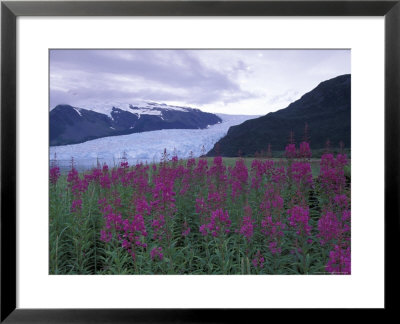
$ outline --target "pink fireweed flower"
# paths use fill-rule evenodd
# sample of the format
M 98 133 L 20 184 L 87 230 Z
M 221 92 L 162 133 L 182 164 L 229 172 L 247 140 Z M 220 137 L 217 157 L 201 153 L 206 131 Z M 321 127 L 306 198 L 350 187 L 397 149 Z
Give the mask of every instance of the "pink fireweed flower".
M 94 180 L 99 181 L 100 177 L 103 175 L 102 170 L 98 168 L 95 168 L 91 171 L 93 172 L 89 175 L 90 179 L 90 180 Z
M 337 154 L 336 159 L 337 166 L 343 167 L 348 164 L 348 160 L 346 154 Z
M 292 178 L 295 182 L 295 183 L 299 185 L 308 186 L 312 185 L 312 175 L 310 163 L 306 162 L 294 162 L 291 166 L 291 171 L 290 173 Z
M 123 227 L 124 233 L 125 231 L 124 237 L 128 237 L 133 242 L 133 238 L 137 239 L 141 236 L 146 237 L 147 233 L 143 216 L 140 214 L 136 214 L 130 223 L 128 219 L 123 220 L 124 229 Z M 142 246 L 141 242 L 140 244 L 136 244 Z
M 260 251 L 258 250 L 254 257 L 252 261 L 253 266 L 256 268 L 263 268 L 263 267 L 265 260 Z
M 334 274 L 351 274 L 351 252 L 350 247 L 344 248 L 340 247 L 337 245 L 335 245 L 333 251 L 330 251 L 329 256 L 329 260 L 326 266 L 326 271 L 327 271 Z
M 334 200 L 334 204 L 340 209 L 344 209 L 348 207 L 349 202 L 348 201 L 348 197 L 346 195 L 342 194 L 338 195 L 336 195 L 333 200 Z
M 207 211 L 207 206 L 205 202 L 204 198 L 200 197 L 201 198 L 196 198 L 196 202 L 195 207 L 196 209 L 196 213 L 201 214 L 205 214 Z
M 254 224 L 251 218 L 252 217 L 244 217 L 243 220 L 243 222 L 239 232 L 249 241 L 250 241 L 253 236 L 254 232 Z
M 98 200 L 98 206 L 99 204 L 101 208 L 104 209 L 107 203 L 107 199 L 106 198 L 102 198 Z
M 72 201 L 71 212 L 75 212 L 74 213 L 82 209 L 82 201 L 81 199 L 77 199 Z
M 274 161 L 270 160 L 265 160 L 263 164 L 264 172 L 269 183 L 270 181 L 271 183 L 272 177 L 274 175 L 275 171 L 275 165 Z M 284 169 L 283 171 L 283 175 L 285 175 Z
M 165 223 L 165 219 L 163 214 L 159 214 L 152 220 L 151 225 L 151 226 L 153 230 L 153 239 L 156 240 L 162 240 L 164 232 Z
M 115 206 L 113 207 L 122 207 L 121 202 L 121 198 L 117 196 L 116 196 L 113 202 L 111 203 Z
M 243 235 L 249 242 L 253 236 L 254 232 L 254 222 L 252 219 L 252 210 L 250 206 L 248 205 L 247 204 L 244 208 L 245 212 L 245 216 L 243 217 L 242 224 L 240 228 L 239 233 Z
M 213 163 L 210 169 L 208 170 L 207 175 L 207 179 L 209 183 L 209 185 L 214 182 L 216 190 L 217 191 L 221 192 L 226 192 L 227 181 L 226 168 L 224 164 L 223 163 L 222 157 L 218 156 L 214 158 Z
M 198 163 L 195 169 L 194 170 L 195 176 L 198 180 L 203 178 L 204 177 L 208 170 L 208 161 L 204 159 L 199 159 Z
M 351 217 L 351 213 L 347 206 L 348 200 L 345 195 L 338 195 L 333 199 L 337 205 L 333 206 L 333 210 L 328 210 L 324 212 L 318 222 L 318 226 L 319 234 L 317 235 L 321 240 L 321 245 L 331 242 L 331 243 L 339 241 L 343 239 L 349 239 L 350 225 Z
M 180 191 L 181 196 L 182 195 L 185 195 L 190 189 L 194 189 L 192 185 L 193 183 L 194 176 L 193 173 L 192 166 L 191 164 L 188 168 L 183 170 L 183 174 L 182 187 Z M 189 165 L 189 161 L 188 164 Z
M 287 179 L 286 174 L 285 168 L 282 165 L 281 167 L 277 167 L 272 171 L 272 175 L 271 177 L 273 182 L 277 184 L 279 187 L 283 187 Z
M 121 161 L 120 166 L 120 168 L 125 169 L 129 167 L 129 165 L 128 161 Z
M 119 175 L 117 170 L 113 169 L 111 171 L 111 183 L 115 185 L 119 182 Z
M 288 144 L 285 148 L 285 156 L 288 158 L 295 158 L 296 156 L 296 149 L 295 144 Z
M 58 166 L 53 166 L 50 170 L 49 175 L 50 183 L 54 185 L 57 183 L 58 179 L 60 176 L 60 170 Z
M 101 230 L 100 233 L 101 234 L 100 239 L 101 241 L 106 242 L 106 243 L 111 241 L 112 237 L 112 232 L 103 230 Z
M 183 227 L 182 236 L 186 237 L 187 236 L 188 236 L 191 230 L 187 223 L 188 222 L 184 222 Z
M 199 229 L 200 233 L 204 236 L 206 236 L 208 234 L 206 226 L 206 224 L 204 224 L 200 226 Z
M 163 259 L 162 247 L 155 247 L 151 250 L 150 254 L 151 258 L 153 261 L 157 260 L 162 261 Z
M 115 214 L 111 205 L 104 205 L 102 212 L 103 216 L 105 220 L 105 226 L 107 230 L 116 229 L 114 230 L 118 231 L 122 230 L 123 226 L 123 220 L 121 215 L 116 213 Z
M 308 207 L 304 208 L 300 206 L 294 206 L 293 208 L 288 210 L 288 214 L 290 215 L 289 220 L 289 225 L 295 228 L 296 230 L 296 234 L 299 235 L 303 235 L 310 236 L 311 227 L 309 224 L 309 211 Z
M 169 241 L 172 236 L 172 228 L 165 225 L 168 224 L 169 220 L 174 218 L 176 211 L 174 185 L 175 175 L 174 170 L 169 167 L 167 163 L 161 163 L 159 173 L 153 180 L 155 184 L 152 191 L 153 197 L 150 203 L 152 210 L 153 219 L 151 224 L 153 231 L 153 239 L 161 241 L 164 237 Z
M 308 142 L 301 142 L 300 145 L 298 155 L 299 158 L 307 158 L 307 159 L 311 158 L 311 150 Z
M 151 211 L 151 207 L 150 206 L 147 202 L 145 198 L 141 198 L 143 199 L 137 199 L 136 202 L 136 212 L 140 214 L 144 214 L 146 215 L 150 214 Z
M 179 156 L 175 155 L 171 157 L 173 158 L 171 160 L 173 164 L 177 164 L 178 162 L 178 157 Z
M 75 182 L 79 181 L 79 175 L 76 169 L 74 168 L 72 168 L 69 172 L 67 178 L 67 182 L 71 183 L 75 183 Z
M 268 160 L 264 161 L 264 163 L 265 171 L 267 172 L 273 169 L 274 167 L 274 161 L 272 160 Z
M 342 216 L 342 221 L 350 221 L 351 219 L 351 211 L 349 210 L 344 210 Z
M 260 210 L 264 216 L 268 217 L 269 216 L 273 216 L 277 219 L 280 220 L 283 212 L 284 202 L 283 198 L 280 195 L 270 184 L 265 187 L 265 191 L 263 200 L 260 205 Z
M 73 167 L 69 172 L 67 177 L 67 181 L 71 190 L 72 194 L 77 197 L 80 197 L 81 194 L 87 190 L 89 184 L 88 180 L 84 178 L 83 180 L 80 179 L 77 170 Z
M 197 161 L 193 158 L 189 158 L 187 161 L 187 168 L 190 169 L 195 166 L 196 162 Z
M 346 183 L 346 179 L 344 173 L 344 166 L 348 163 L 345 155 L 338 154 L 336 160 L 332 154 L 325 154 L 321 156 L 320 171 L 320 175 L 319 177 L 323 191 L 329 196 L 331 192 L 338 194 L 342 193 L 342 192 L 345 187 Z
M 264 234 L 268 244 L 268 246 L 272 254 L 281 253 L 281 249 L 280 244 L 281 239 L 284 235 L 283 231 L 285 228 L 285 224 L 279 221 L 274 222 L 271 216 L 267 217 L 264 217 L 264 218 L 261 223 L 261 233 Z
M 255 159 L 254 159 L 251 166 L 252 174 L 253 174 L 251 184 L 251 188 L 258 190 L 260 187 L 261 183 L 263 179 L 263 176 L 266 172 L 267 167 L 266 164 L 259 160 Z
M 234 167 L 231 171 L 231 179 L 230 181 L 232 185 L 232 199 L 236 198 L 242 194 L 244 194 L 247 186 L 248 176 L 248 170 L 243 159 L 238 159 L 240 160 L 237 160 Z
M 132 200 L 135 201 L 138 199 L 143 199 L 149 191 L 151 191 L 149 183 L 149 176 L 147 172 L 149 168 L 147 165 L 146 167 L 137 169 L 134 171 L 132 176 L 129 176 L 133 178 L 128 181 L 130 181 L 130 185 L 132 188 Z
M 318 227 L 319 233 L 317 236 L 321 238 L 321 244 L 323 245 L 339 236 L 340 230 L 340 223 L 335 213 L 331 211 L 327 211 L 326 213 L 322 214 L 322 215 L 318 222 Z
M 129 241 L 124 239 L 122 242 L 122 244 L 121 244 L 123 248 L 128 250 L 129 249 L 130 251 L 131 243 Z
M 285 228 L 285 224 L 279 221 L 274 222 L 270 216 L 264 218 L 261 223 L 261 228 L 262 226 L 261 232 L 268 238 L 273 239 L 277 238 L 282 237 L 284 236 L 283 229 Z
M 100 184 L 103 189 L 110 189 L 111 183 L 111 181 L 109 177 L 108 173 L 106 173 L 101 177 L 100 178 Z
M 147 233 L 143 217 L 139 214 L 136 214 L 132 220 L 132 222 L 125 218 L 122 222 L 123 228 L 123 233 L 121 238 L 122 242 L 122 246 L 128 250 L 130 253 L 132 249 L 136 247 L 142 247 L 146 249 L 147 245 L 144 241 L 148 234 Z
M 218 209 L 213 212 L 212 211 L 210 222 L 206 224 L 201 225 L 199 229 L 203 236 L 205 236 L 209 234 L 214 237 L 217 237 L 225 234 L 230 232 L 231 220 L 230 220 L 228 212 L 226 210 L 225 213 L 222 209 Z
M 226 197 L 226 193 L 224 192 L 213 191 L 211 188 L 209 192 L 207 202 L 209 211 L 210 210 L 214 210 L 220 208 L 221 208 L 225 205 Z
M 275 254 L 279 254 L 281 253 L 281 249 L 282 248 L 278 247 L 278 242 L 274 241 L 271 241 L 269 244 L 269 249 L 273 255 Z

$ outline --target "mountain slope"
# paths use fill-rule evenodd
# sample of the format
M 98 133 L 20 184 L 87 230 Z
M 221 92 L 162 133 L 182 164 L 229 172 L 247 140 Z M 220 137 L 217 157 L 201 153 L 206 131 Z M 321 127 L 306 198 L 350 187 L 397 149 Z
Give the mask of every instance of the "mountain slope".
M 147 103 L 141 106 L 135 105 L 123 105 L 104 107 L 99 111 L 73 107 L 69 105 L 59 105 L 50 111 L 50 146 L 81 143 L 86 141 L 109 136 L 124 135 L 135 133 L 142 132 L 166 129 L 203 129 L 215 124 L 221 122 L 221 118 L 211 113 L 206 113 L 196 109 L 185 107 L 169 106 L 165 104 Z
M 237 156 L 239 151 L 245 156 L 252 156 L 257 152 L 266 151 L 269 143 L 272 151 L 283 151 L 289 140 L 290 132 L 293 131 L 295 142 L 299 143 L 304 137 L 305 124 L 308 124 L 308 135 L 312 149 L 324 148 L 328 139 L 333 147 L 338 147 L 341 141 L 347 149 L 351 144 L 351 75 L 342 75 L 320 83 L 317 87 L 288 106 L 288 107 L 255 119 L 248 120 L 241 124 L 230 128 L 226 136 L 216 143 L 213 149 L 208 152 L 207 156 L 214 156 L 219 153 L 223 156 Z

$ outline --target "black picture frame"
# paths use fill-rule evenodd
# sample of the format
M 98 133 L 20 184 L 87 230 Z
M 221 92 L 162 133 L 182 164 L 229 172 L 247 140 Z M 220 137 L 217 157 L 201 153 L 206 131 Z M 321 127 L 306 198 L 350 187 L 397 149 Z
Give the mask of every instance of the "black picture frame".
M 255 319 L 265 316 L 265 310 L 223 309 L 206 310 L 182 309 L 17 309 L 16 304 L 17 297 L 16 286 L 16 192 L 17 136 L 16 113 L 16 19 L 20 16 L 384 16 L 385 24 L 385 192 L 385 310 L 392 310 L 396 308 L 395 295 L 399 280 L 394 263 L 398 253 L 399 220 L 400 202 L 399 181 L 400 131 L 400 0 L 388 1 L 267 1 L 89 1 L 2 1 L 1 6 L 1 316 L 0 321 L 7 323 L 111 323 L 174 322 L 178 323 L 207 322 L 231 322 L 245 314 Z

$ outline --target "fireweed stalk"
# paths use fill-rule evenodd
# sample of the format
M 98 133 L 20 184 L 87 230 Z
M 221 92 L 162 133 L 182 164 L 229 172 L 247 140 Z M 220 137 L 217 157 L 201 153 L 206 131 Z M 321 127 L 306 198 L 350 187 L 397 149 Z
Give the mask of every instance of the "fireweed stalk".
M 324 154 L 321 159 L 320 177 L 319 175 L 321 195 L 324 199 L 322 207 L 323 211 L 322 215 L 318 223 L 318 227 L 321 246 L 326 246 L 330 248 L 329 259 L 325 267 L 326 271 L 333 273 L 344 274 L 351 274 L 350 228 L 351 216 L 349 198 L 345 195 L 346 183 L 346 179 L 344 175 L 344 167 L 348 163 L 346 155 L 338 154 L 336 158 L 331 154 Z
M 57 165 L 53 165 L 50 169 L 49 174 L 49 179 L 51 184 L 55 186 L 56 185 L 58 180 L 60 176 L 60 170 L 58 166 Z
M 260 210 L 263 217 L 261 224 L 261 232 L 265 238 L 265 243 L 273 257 L 274 263 L 274 269 L 276 265 L 276 256 L 281 254 L 282 250 L 282 240 L 284 236 L 284 230 L 286 226 L 284 222 L 284 201 L 283 199 L 273 185 L 269 184 L 271 185 L 266 185 L 264 198 L 260 206 Z
M 291 164 L 289 173 L 291 178 L 291 183 L 292 185 L 290 189 L 288 189 L 292 191 L 290 195 L 292 200 L 290 200 L 291 206 L 297 205 L 306 206 L 308 205 L 309 196 L 309 192 L 313 187 L 312 175 L 311 170 L 310 163 L 306 162 L 296 161 Z
M 256 208 L 260 205 L 264 195 L 264 188 L 266 183 L 272 183 L 272 175 L 274 171 L 274 162 L 270 160 L 262 161 L 257 159 L 253 159 L 251 167 L 251 181 L 250 188 L 248 188 L 248 192 L 245 199 L 252 201 L 254 207 Z M 258 226 L 262 223 L 258 212 L 255 216 Z
M 59 165 L 58 167 L 57 156 L 55 152 L 53 160 L 50 163 L 49 178 L 50 184 L 55 185 L 56 185 L 57 182 L 60 176 L 61 175 Z
M 309 211 L 308 207 L 294 206 L 292 209 L 288 210 L 289 220 L 289 225 L 295 232 L 293 243 L 293 252 L 297 255 L 301 255 L 302 267 L 303 273 L 307 273 L 306 261 L 306 257 L 308 249 L 308 244 L 312 244 L 311 235 L 311 227 L 309 224 Z
M 232 191 L 232 196 L 231 194 L 232 201 L 236 201 L 240 197 L 242 201 L 246 196 L 247 192 L 248 176 L 248 170 L 243 159 L 241 157 L 240 159 L 236 161 L 234 168 L 231 170 L 230 175 L 231 175 L 230 180 Z
M 226 171 L 226 167 L 223 165 L 221 157 L 215 157 L 213 163 L 213 164 L 209 170 L 205 173 L 202 174 L 207 177 L 207 190 L 205 193 L 205 197 L 196 198 L 195 204 L 196 208 L 196 213 L 198 213 L 200 217 L 200 224 L 203 225 L 209 223 L 212 212 L 218 209 L 225 207 L 227 200 L 227 193 L 228 187 Z M 204 163 L 199 161 L 199 165 L 202 164 L 201 168 L 202 172 L 205 172 Z
M 263 177 L 266 172 L 266 164 L 261 161 L 257 159 L 254 159 L 251 166 L 251 176 L 252 174 L 251 183 L 251 188 L 255 190 L 258 194 L 259 193 L 263 181 Z
M 170 262 L 169 263 L 170 269 L 172 266 L 172 252 L 170 248 L 173 236 L 173 228 L 176 211 L 174 184 L 175 179 L 177 176 L 176 169 L 169 167 L 166 161 L 164 159 L 160 165 L 158 176 L 154 179 L 155 183 L 152 192 L 153 195 L 151 203 L 153 218 L 152 226 L 153 230 L 153 239 L 159 240 L 164 246 Z
M 329 260 L 326 265 L 326 269 L 328 272 L 342 274 L 351 274 L 350 251 L 350 229 L 351 215 L 349 203 L 347 196 L 343 195 L 336 195 L 330 209 L 325 210 L 318 223 L 319 234 L 317 235 L 320 239 L 321 246 L 329 246 L 331 250 L 329 253 Z
M 252 243 L 254 234 L 255 226 L 255 222 L 252 217 L 252 209 L 249 205 L 247 202 L 243 209 L 243 218 L 241 221 L 240 229 L 235 231 L 240 233 L 243 237 L 244 244 L 245 248 L 245 256 L 247 263 L 249 259 L 252 249 Z M 239 255 L 239 260 L 240 258 L 240 253 Z M 242 271 L 243 273 L 243 268 Z
M 309 159 L 311 158 L 311 150 L 308 142 L 301 142 L 299 150 L 296 150 L 295 144 L 289 144 L 286 146 L 285 155 L 287 159 L 287 168 L 288 186 L 290 201 L 289 200 L 290 207 L 297 205 L 307 206 L 309 197 L 309 190 L 313 188 L 313 184 L 311 168 Z
M 210 222 L 206 224 L 201 225 L 199 230 L 203 236 L 209 236 L 213 237 L 219 251 L 220 263 L 222 273 L 226 273 L 225 264 L 225 258 L 226 254 L 225 249 L 225 244 L 227 237 L 230 232 L 231 222 L 228 212 L 221 209 L 216 209 L 211 215 Z
M 223 163 L 222 157 L 218 156 L 214 158 L 213 163 L 207 173 L 207 178 L 208 188 L 209 194 L 218 193 L 221 198 L 221 204 L 225 203 L 228 189 L 228 181 L 227 183 L 228 178 L 226 172 L 226 167 Z

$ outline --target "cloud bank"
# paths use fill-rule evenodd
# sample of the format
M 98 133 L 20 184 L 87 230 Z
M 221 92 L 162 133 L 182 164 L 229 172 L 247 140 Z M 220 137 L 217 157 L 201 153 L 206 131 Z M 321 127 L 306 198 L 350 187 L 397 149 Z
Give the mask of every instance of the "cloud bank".
M 88 108 L 95 104 L 118 102 L 130 103 L 140 101 L 152 101 L 196 107 L 206 111 L 234 114 L 263 114 L 283 108 L 323 81 L 341 74 L 350 73 L 350 50 L 345 50 L 50 50 L 50 110 L 58 104 L 69 104 Z

